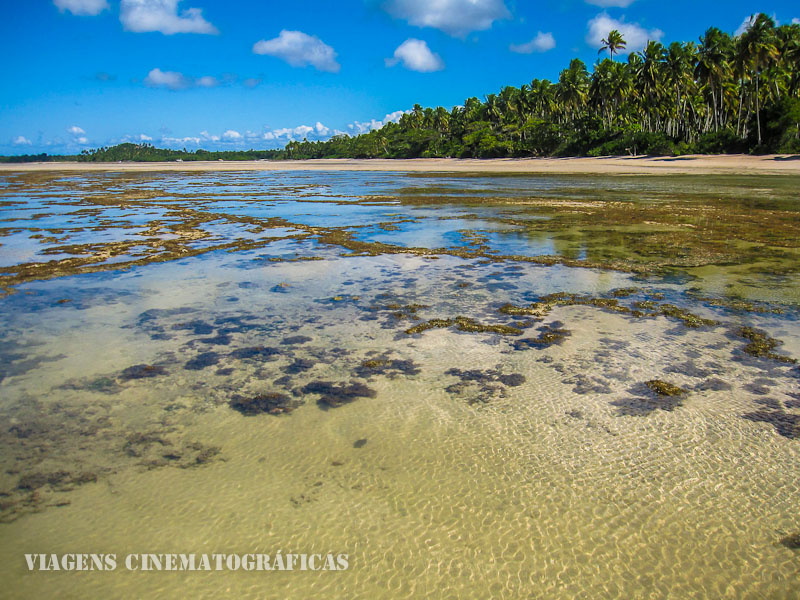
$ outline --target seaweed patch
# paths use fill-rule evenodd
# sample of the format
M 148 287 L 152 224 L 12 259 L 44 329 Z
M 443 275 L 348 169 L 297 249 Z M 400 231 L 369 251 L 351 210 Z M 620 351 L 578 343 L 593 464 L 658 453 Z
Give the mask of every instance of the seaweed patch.
M 291 412 L 301 404 L 301 403 L 289 397 L 288 395 L 274 392 L 270 392 L 250 397 L 235 396 L 229 403 L 230 408 L 237 411 L 246 416 L 253 416 L 264 413 L 273 415 L 286 414 Z
M 430 329 L 455 327 L 458 331 L 466 332 L 495 333 L 502 335 L 508 335 L 515 336 L 523 334 L 522 330 L 512 326 L 500 324 L 495 324 L 489 325 L 480 323 L 471 318 L 460 316 L 445 319 L 437 318 L 421 323 L 406 330 L 405 333 L 409 335 L 418 334 Z
M 336 408 L 360 398 L 373 398 L 377 395 L 376 391 L 370 388 L 362 383 L 354 381 L 347 383 L 335 383 L 328 381 L 315 380 L 300 388 L 300 393 L 307 394 L 316 394 L 320 396 L 318 400 L 318 405 L 323 408 Z
M 445 371 L 446 375 L 457 377 L 459 381 L 446 387 L 445 391 L 453 395 L 465 396 L 470 404 L 486 403 L 497 397 L 505 397 L 505 388 L 522 386 L 526 380 L 524 375 L 517 373 L 504 374 L 499 368 L 483 370 L 477 369 L 469 369 L 465 370 L 454 368 Z
M 793 358 L 778 354 L 772 351 L 782 345 L 782 342 L 769 336 L 766 332 L 747 326 L 736 329 L 736 335 L 744 338 L 750 342 L 742 349 L 748 355 L 761 358 L 766 358 L 786 363 L 796 364 L 797 360 Z

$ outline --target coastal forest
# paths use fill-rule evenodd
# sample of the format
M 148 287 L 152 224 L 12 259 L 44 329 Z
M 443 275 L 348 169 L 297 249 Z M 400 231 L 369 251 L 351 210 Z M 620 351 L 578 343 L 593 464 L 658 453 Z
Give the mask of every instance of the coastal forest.
M 644 154 L 675 155 L 695 153 L 800 153 L 800 24 L 778 25 L 767 15 L 757 14 L 744 32 L 735 37 L 712 26 L 697 42 L 663 44 L 650 40 L 642 51 L 630 53 L 626 61 L 618 60 L 627 43 L 619 31 L 610 31 L 599 52 L 605 54 L 590 73 L 583 61 L 574 58 L 556 80 L 536 79 L 519 87 L 508 86 L 482 100 L 474 97 L 451 109 L 415 106 L 398 121 L 355 137 L 337 136 L 327 141 L 291 141 L 285 148 L 287 158 L 297 159 L 342 157 L 365 158 L 470 157 L 476 158 Z
M 668 45 L 652 40 L 640 51 L 629 53 L 626 60 L 620 59 L 628 44 L 619 30 L 610 31 L 598 51 L 598 60 L 590 73 L 583 61 L 574 58 L 555 80 L 535 79 L 518 87 L 507 86 L 481 100 L 474 96 L 449 110 L 445 107 L 425 108 L 417 104 L 397 121 L 357 136 L 337 135 L 326 141 L 290 141 L 283 150 L 220 151 L 160 149 L 148 144 L 127 144 L 84 151 L 79 155 L 66 157 L 42 155 L 0 157 L 0 162 L 75 160 L 91 162 L 126 161 L 357 158 L 490 158 L 546 156 L 665 155 L 735 153 L 800 153 L 800 23 L 778 25 L 764 13 L 754 15 L 741 35 L 732 35 L 712 26 L 695 42 L 673 42 Z

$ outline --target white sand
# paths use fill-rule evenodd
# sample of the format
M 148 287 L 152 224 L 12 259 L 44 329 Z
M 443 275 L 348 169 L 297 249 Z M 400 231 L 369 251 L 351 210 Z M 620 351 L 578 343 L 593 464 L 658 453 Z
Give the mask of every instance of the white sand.
M 83 163 L 73 162 L 0 164 L 0 171 L 40 172 L 45 171 L 255 171 L 301 170 L 425 172 L 567 174 L 630 175 L 711 174 L 777 174 L 800 175 L 800 155 L 770 155 L 760 156 L 738 155 L 690 155 L 678 157 L 630 157 L 495 159 L 377 159 L 367 160 L 345 159 L 328 159 L 293 161 L 232 161 L 120 163 Z

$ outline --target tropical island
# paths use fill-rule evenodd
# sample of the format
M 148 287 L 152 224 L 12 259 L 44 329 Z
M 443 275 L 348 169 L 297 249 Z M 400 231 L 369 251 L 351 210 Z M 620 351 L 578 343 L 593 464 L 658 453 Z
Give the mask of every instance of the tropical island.
M 619 31 L 611 30 L 597 53 L 609 53 L 589 71 L 583 61 L 574 58 L 555 82 L 538 78 L 519 87 L 507 86 L 481 100 L 473 96 L 449 110 L 444 107 L 424 108 L 417 104 L 397 121 L 357 136 L 337 135 L 325 141 L 290 141 L 283 149 L 235 151 L 177 150 L 132 143 L 94 149 L 72 156 L 43 154 L 0 157 L 0 162 L 78 161 L 83 162 L 224 161 L 341 158 L 365 159 L 555 157 L 575 156 L 800 153 L 800 23 L 777 25 L 771 17 L 759 12 L 740 35 L 732 35 L 711 26 L 697 42 L 648 42 L 642 51 L 630 53 L 626 62 L 614 57 L 626 49 L 626 41 Z

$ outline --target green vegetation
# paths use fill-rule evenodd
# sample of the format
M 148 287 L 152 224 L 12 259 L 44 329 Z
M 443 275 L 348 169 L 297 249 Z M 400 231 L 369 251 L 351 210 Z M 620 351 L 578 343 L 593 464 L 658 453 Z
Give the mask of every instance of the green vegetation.
M 85 151 L 72 159 L 83 162 L 106 162 L 127 161 L 148 162 L 181 160 L 186 161 L 241 160 L 251 160 L 283 158 L 285 153 L 281 150 L 213 151 L 199 149 L 195 151 L 165 149 L 157 148 L 149 144 L 138 144 L 126 143 L 108 148 L 104 147 L 98 149 Z
M 800 24 L 778 25 L 764 13 L 756 15 L 747 31 L 735 37 L 712 26 L 697 42 L 674 42 L 666 46 L 651 40 L 642 51 L 629 54 L 627 63 L 613 60 L 627 46 L 621 33 L 613 29 L 603 41 L 599 52 L 609 51 L 609 57 L 598 62 L 590 74 L 582 60 L 573 59 L 556 81 L 535 79 L 517 88 L 510 85 L 481 101 L 474 96 L 448 111 L 445 107 L 425 108 L 417 104 L 397 122 L 355 137 L 340 135 L 325 141 L 290 141 L 283 150 L 216 151 L 159 149 L 147 144 L 126 144 L 86 151 L 74 156 L 31 155 L 0 157 L 0 162 L 20 162 L 73 160 L 91 162 L 358 158 L 501 157 L 647 154 L 666 155 L 732 153 L 800 153 Z
M 0 156 L 0 163 L 53 162 L 75 161 L 82 162 L 124 162 L 201 161 L 230 160 L 264 160 L 285 158 L 285 152 L 281 150 L 209 151 L 201 149 L 191 152 L 185 149 L 179 150 L 157 148 L 150 144 L 123 143 L 112 147 L 102 147 L 97 149 L 85 150 L 77 155 L 50 155 L 46 154 L 11 156 Z
M 518 88 L 510 86 L 486 97 L 485 103 L 473 97 L 453 109 L 415 107 L 398 122 L 356 137 L 338 136 L 323 142 L 290 142 L 286 147 L 286 157 L 294 159 L 347 157 L 360 158 L 468 157 L 489 158 L 497 157 L 648 154 L 800 152 L 800 24 L 775 26 L 773 19 L 759 13 L 746 32 L 734 37 L 715 28 L 708 29 L 697 44 L 674 42 L 668 46 L 651 40 L 641 52 L 630 53 L 627 63 L 612 60 L 627 45 L 619 31 L 610 31 L 600 51 L 608 50 L 610 57 L 598 62 L 591 74 L 582 61 L 574 58 L 555 83 L 537 79 Z

